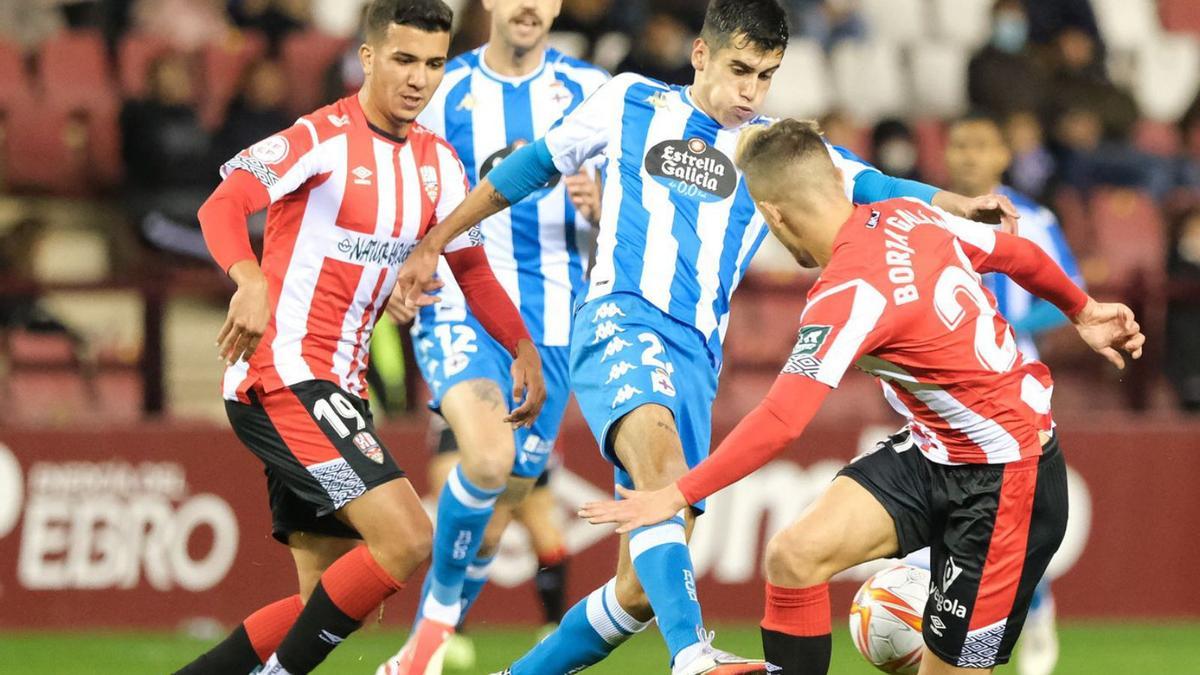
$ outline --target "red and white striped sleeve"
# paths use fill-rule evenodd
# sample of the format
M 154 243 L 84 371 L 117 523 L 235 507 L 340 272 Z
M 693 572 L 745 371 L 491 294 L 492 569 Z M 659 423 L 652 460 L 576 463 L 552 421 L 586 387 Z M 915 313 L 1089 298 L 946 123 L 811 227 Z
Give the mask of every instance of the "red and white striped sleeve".
M 225 179 L 235 171 L 242 170 L 252 175 L 266 188 L 272 204 L 297 189 L 311 177 L 330 170 L 322 159 L 326 153 L 321 152 L 321 140 L 316 123 L 307 118 L 302 118 L 291 127 L 251 145 L 223 164 L 219 170 Z
M 857 359 L 882 341 L 880 323 L 887 305 L 886 297 L 864 279 L 856 278 L 824 288 L 817 286 L 801 317 L 801 325 L 796 343 L 782 371 L 785 374 L 803 375 L 836 389 L 844 374 Z

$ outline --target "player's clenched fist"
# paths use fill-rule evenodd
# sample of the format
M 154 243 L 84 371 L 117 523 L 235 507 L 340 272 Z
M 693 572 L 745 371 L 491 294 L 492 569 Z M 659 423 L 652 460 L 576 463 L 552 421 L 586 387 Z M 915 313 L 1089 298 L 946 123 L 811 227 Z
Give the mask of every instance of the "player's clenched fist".
M 513 385 L 512 397 L 514 401 L 521 401 L 520 405 L 512 411 L 504 420 L 518 427 L 530 427 L 537 418 L 546 399 L 546 393 L 539 354 L 532 342 L 526 338 L 518 342 L 517 351 L 511 369 Z
M 243 359 L 248 361 L 256 349 L 270 320 L 271 316 L 266 280 L 256 261 L 246 260 L 233 264 L 228 273 L 239 287 L 231 299 L 227 318 L 216 340 L 219 358 L 231 365 Z

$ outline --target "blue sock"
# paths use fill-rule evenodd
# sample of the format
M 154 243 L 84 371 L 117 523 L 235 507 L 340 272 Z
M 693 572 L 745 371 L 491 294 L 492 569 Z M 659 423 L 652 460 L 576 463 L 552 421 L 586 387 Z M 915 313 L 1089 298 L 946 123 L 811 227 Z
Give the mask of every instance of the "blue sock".
M 565 615 L 556 630 L 511 666 L 511 675 L 542 675 L 546 673 L 569 673 L 598 663 L 627 639 L 647 626 L 649 622 L 640 622 L 628 614 L 617 602 L 615 592 L 615 580 L 611 580 L 571 608 Z
M 1031 601 L 1030 609 L 1030 613 L 1038 612 L 1045 606 L 1053 604 L 1053 600 L 1048 579 L 1043 578 L 1035 588 Z
M 469 563 L 474 559 L 482 542 L 482 535 L 493 512 L 496 499 L 503 489 L 488 490 L 472 485 L 462 471 L 461 465 L 457 465 L 450 474 L 439 498 L 432 562 L 427 578 L 429 585 L 428 590 L 423 592 L 420 615 L 451 626 L 457 625 L 461 613 L 460 599 Z
M 476 557 L 467 569 L 460 598 L 461 613 L 460 624 L 465 620 L 468 612 L 489 580 L 490 572 L 490 567 L 495 557 L 495 552 L 489 558 Z
M 678 515 L 668 521 L 634 530 L 631 534 L 629 546 L 634 569 L 657 618 L 659 628 L 665 639 L 672 661 L 685 648 L 700 641 L 703 630 L 701 610 L 696 593 L 695 575 L 686 542 L 683 515 Z

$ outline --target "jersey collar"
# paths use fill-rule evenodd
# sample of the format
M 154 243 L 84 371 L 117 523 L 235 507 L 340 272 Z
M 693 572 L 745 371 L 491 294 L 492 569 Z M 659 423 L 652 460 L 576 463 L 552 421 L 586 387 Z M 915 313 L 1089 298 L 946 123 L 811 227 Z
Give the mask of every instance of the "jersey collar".
M 485 58 L 485 54 L 490 44 L 485 44 L 478 49 L 478 66 L 481 72 L 488 78 L 504 84 L 515 86 L 520 86 L 536 78 L 542 74 L 545 69 L 547 62 L 547 53 L 548 49 L 543 49 L 539 65 L 530 73 L 523 76 L 507 76 L 497 73 L 486 64 Z

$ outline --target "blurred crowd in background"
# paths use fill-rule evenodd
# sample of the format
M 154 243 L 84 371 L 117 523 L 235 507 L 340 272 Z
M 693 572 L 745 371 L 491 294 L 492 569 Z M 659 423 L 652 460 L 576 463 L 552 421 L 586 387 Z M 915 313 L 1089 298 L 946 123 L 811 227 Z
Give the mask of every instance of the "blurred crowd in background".
M 818 118 L 831 142 L 848 147 L 892 175 L 947 185 L 944 157 L 947 123 L 969 112 L 984 112 L 1000 120 L 1013 154 L 1008 183 L 1055 210 L 1093 290 L 1126 299 L 1135 294 L 1164 336 L 1158 361 L 1174 388 L 1173 407 L 1200 411 L 1200 7 L 1196 0 L 784 0 L 791 13 L 794 37 L 764 112 L 774 115 Z M 194 212 L 219 180 L 215 168 L 242 148 L 290 124 L 297 116 L 357 89 L 363 77 L 358 63 L 359 23 L 364 0 L 4 0 L 0 5 L 0 280 L 91 282 L 132 278 L 151 269 L 189 267 L 211 273 Z M 705 0 L 565 0 L 552 37 L 553 46 L 617 72 L 633 71 L 672 83 L 691 82 L 690 50 L 703 18 Z M 29 294 L 0 294 L 0 327 L 71 332 Z M 488 18 L 479 0 L 450 0 L 459 21 L 452 52 L 473 49 L 487 38 Z M 758 272 L 771 278 L 794 273 L 766 257 Z M 100 262 L 67 264 L 75 256 Z

